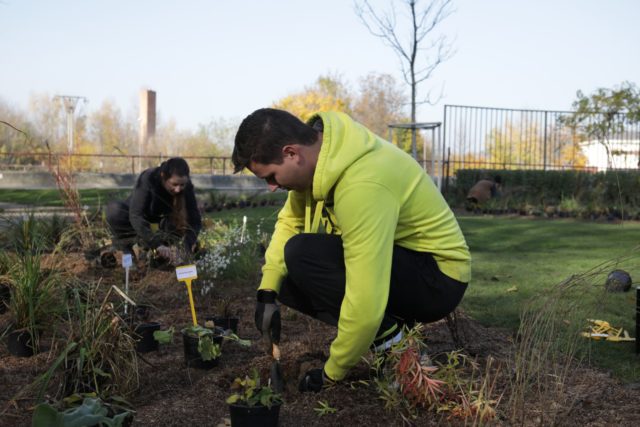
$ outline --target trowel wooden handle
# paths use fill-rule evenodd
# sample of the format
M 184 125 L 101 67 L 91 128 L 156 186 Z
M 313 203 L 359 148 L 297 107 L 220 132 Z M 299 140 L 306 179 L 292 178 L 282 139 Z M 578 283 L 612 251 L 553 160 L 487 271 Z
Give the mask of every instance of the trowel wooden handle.
M 281 353 L 278 345 L 274 343 L 272 343 L 272 355 L 274 359 L 279 361 L 280 359 Z

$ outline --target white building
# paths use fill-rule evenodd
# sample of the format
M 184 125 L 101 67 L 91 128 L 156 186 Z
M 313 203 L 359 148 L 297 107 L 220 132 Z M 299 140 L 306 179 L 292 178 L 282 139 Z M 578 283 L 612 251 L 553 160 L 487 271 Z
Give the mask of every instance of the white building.
M 612 139 L 608 143 L 611 158 L 608 160 L 607 151 L 604 144 L 597 140 L 591 140 L 580 143 L 581 150 L 587 159 L 587 167 L 595 168 L 599 171 L 605 171 L 610 168 L 613 169 L 638 169 L 640 166 L 640 140 L 636 139 L 634 140 Z

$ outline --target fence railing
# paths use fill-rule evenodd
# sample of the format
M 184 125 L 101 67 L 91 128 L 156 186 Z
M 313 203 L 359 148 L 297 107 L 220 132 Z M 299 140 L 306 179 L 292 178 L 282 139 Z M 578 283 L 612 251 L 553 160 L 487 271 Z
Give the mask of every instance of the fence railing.
M 454 105 L 445 105 L 443 135 L 450 175 L 458 169 L 537 169 L 548 170 L 581 169 L 593 170 L 637 168 L 640 157 L 640 123 L 629 123 L 623 114 L 616 115 L 616 128 L 609 134 L 606 142 L 590 139 L 579 129 L 566 123 L 573 112 L 544 110 L 522 110 Z M 595 122 L 601 117 L 595 113 L 582 127 Z
M 161 155 L 153 156 L 147 156 L 112 154 L 57 153 L 37 152 L 15 152 L 13 153 L 0 153 L 0 169 L 30 171 L 49 170 L 50 166 L 57 168 L 63 168 L 77 172 L 116 173 L 129 173 L 136 174 L 149 167 L 157 166 L 170 157 Z M 224 175 L 233 174 L 233 166 L 229 157 L 219 156 L 182 156 L 189 164 L 191 173 L 198 174 Z

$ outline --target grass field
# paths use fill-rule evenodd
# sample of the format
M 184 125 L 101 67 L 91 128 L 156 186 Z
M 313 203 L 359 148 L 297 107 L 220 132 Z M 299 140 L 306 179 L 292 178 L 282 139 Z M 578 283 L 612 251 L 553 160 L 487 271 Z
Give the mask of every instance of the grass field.
M 0 201 L 7 203 L 13 203 L 21 205 L 46 206 L 63 206 L 58 189 L 26 190 L 0 189 Z M 130 193 L 131 189 L 88 189 L 86 190 L 79 190 L 81 199 L 83 205 L 87 205 L 92 207 L 106 204 L 110 199 L 125 199 Z

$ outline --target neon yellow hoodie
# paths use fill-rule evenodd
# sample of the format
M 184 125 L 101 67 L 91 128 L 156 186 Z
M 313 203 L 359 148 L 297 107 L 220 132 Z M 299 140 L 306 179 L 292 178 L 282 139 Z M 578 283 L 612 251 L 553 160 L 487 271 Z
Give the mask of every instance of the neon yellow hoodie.
M 324 125 L 323 139 L 313 179 L 313 187 L 308 192 L 290 191 L 286 202 L 278 217 L 274 233 L 267 252 L 260 289 L 279 291 L 282 281 L 287 274 L 284 258 L 284 246 L 290 237 L 301 232 L 316 232 L 320 223 L 324 224 L 324 232 L 342 235 L 346 273 L 346 289 L 341 308 L 337 335 L 330 348 L 330 356 L 325 366 L 325 373 L 334 380 L 341 380 L 366 352 L 373 341 L 382 321 L 388 298 L 393 248 L 394 244 L 413 250 L 432 253 L 441 271 L 450 277 L 463 282 L 470 281 L 470 255 L 464 237 L 452 212 L 433 182 L 411 156 L 377 136 L 345 114 L 334 112 L 324 112 L 311 117 L 309 124 L 321 117 Z

